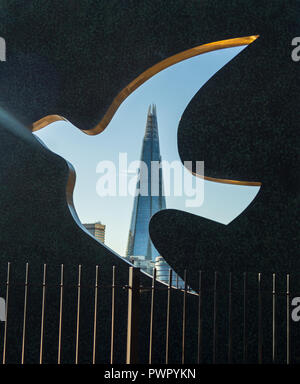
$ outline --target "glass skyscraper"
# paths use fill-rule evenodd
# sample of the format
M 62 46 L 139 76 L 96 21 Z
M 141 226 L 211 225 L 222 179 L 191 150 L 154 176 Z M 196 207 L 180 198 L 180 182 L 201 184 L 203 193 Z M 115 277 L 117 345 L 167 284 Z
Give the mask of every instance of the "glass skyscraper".
M 155 164 L 160 164 L 161 160 L 159 142 L 157 118 L 156 109 L 156 105 L 150 105 L 148 112 L 145 133 L 142 148 L 140 160 L 145 163 L 147 170 L 141 167 L 140 172 L 139 179 L 137 183 L 137 193 L 134 199 L 134 203 L 129 234 L 127 249 L 127 257 L 136 256 L 145 256 L 146 260 L 150 260 L 154 261 L 159 255 L 150 239 L 148 226 L 151 218 L 158 211 L 166 208 L 165 197 L 163 194 L 163 181 L 161 168 L 156 172 L 151 173 L 151 162 L 158 162 Z M 152 185 L 152 194 L 151 192 Z

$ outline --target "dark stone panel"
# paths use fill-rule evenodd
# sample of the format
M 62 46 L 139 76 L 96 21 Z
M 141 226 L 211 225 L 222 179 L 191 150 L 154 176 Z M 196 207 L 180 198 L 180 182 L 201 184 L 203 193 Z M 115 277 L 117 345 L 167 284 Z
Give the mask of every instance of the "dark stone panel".
M 124 1 L 35 1 L 26 2 L 11 1 L 1 3 L 0 34 L 7 42 L 7 61 L 0 64 L 0 106 L 27 125 L 49 114 L 61 114 L 80 128 L 89 129 L 99 122 L 118 92 L 150 66 L 174 54 L 200 44 L 236 37 L 259 34 L 260 38 L 214 76 L 192 100 L 181 121 L 178 134 L 178 146 L 182 160 L 205 160 L 207 176 L 236 179 L 262 181 L 263 186 L 255 201 L 235 220 L 227 226 L 178 211 L 163 211 L 154 216 L 150 225 L 150 234 L 156 247 L 180 275 L 188 268 L 188 284 L 197 289 L 197 276 L 193 273 L 199 269 L 227 271 L 299 271 L 296 243 L 298 173 L 296 124 L 299 101 L 297 86 L 299 68 L 291 59 L 291 41 L 299 32 L 299 0 L 262 1 L 258 0 L 202 1 L 162 0 Z M 22 335 L 24 262 L 30 262 L 31 285 L 28 300 L 36 306 L 29 306 L 25 362 L 37 362 L 39 350 L 39 332 L 42 268 L 44 262 L 51 264 L 48 280 L 54 284 L 49 290 L 45 340 L 45 361 L 56 362 L 58 324 L 57 313 L 59 298 L 57 289 L 59 266 L 63 262 L 66 267 L 66 282 L 75 287 L 77 276 L 76 264 L 82 263 L 85 282 L 93 281 L 95 264 L 102 266 L 101 277 L 104 284 L 111 283 L 111 266 L 117 265 L 119 285 L 127 284 L 128 264 L 109 250 L 92 239 L 78 227 L 69 210 L 66 200 L 66 187 L 69 170 L 66 162 L 40 145 L 23 126 L 6 118 L 1 113 L 0 136 L 0 216 L 1 282 L 5 281 L 6 261 L 12 261 L 12 284 L 9 308 L 7 361 L 19 362 Z M 62 355 L 63 362 L 73 362 L 75 354 L 76 289 L 66 291 L 63 327 L 64 344 Z M 89 286 L 83 288 L 81 362 L 90 362 L 91 350 L 93 295 Z M 99 348 L 98 362 L 107 362 L 109 358 L 110 312 L 110 293 L 101 296 L 100 307 L 102 324 L 99 328 L 98 342 Z M 175 293 L 172 305 L 172 361 L 180 361 L 181 293 Z M 116 361 L 124 362 L 126 294 L 120 292 L 117 315 Z M 211 343 L 213 296 L 208 294 L 205 305 L 204 338 L 207 342 L 203 360 L 210 361 L 212 352 Z M 190 362 L 196 347 L 197 315 L 195 297 L 189 295 L 190 329 L 187 355 Z M 150 300 L 145 295 L 142 308 L 141 347 L 141 361 L 147 361 L 149 320 L 147 316 Z M 165 320 L 164 310 L 167 298 L 162 292 L 157 311 L 156 340 L 164 340 Z M 255 361 L 257 349 L 256 307 L 252 305 L 249 320 L 253 325 L 249 339 L 251 360 Z M 220 327 L 220 359 L 226 360 L 226 324 Z M 156 360 L 163 362 L 164 351 L 160 344 L 156 344 Z M 235 330 L 240 328 L 241 314 L 239 310 L 235 315 Z M 0 296 L 5 296 L 5 284 L 1 284 Z M 143 284 L 150 285 L 149 279 L 144 275 Z M 205 283 L 211 288 L 212 276 Z M 234 286 L 237 290 L 242 281 L 238 280 Z M 255 288 L 255 277 L 249 283 Z M 269 333 L 264 342 L 269 346 Z M 270 307 L 266 307 L 266 316 L 270 314 Z M 221 308 L 226 306 L 225 301 L 220 301 Z M 239 350 L 237 360 L 242 357 Z

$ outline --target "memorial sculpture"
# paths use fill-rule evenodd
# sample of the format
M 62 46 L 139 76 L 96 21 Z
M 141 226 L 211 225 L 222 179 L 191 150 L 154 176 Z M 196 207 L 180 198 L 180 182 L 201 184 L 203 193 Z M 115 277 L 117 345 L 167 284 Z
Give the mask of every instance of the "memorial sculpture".
M 198 279 L 193 272 L 202 269 L 239 272 L 245 271 L 260 272 L 268 271 L 287 272 L 300 269 L 297 255 L 298 163 L 298 139 L 296 129 L 299 101 L 297 83 L 300 65 L 291 58 L 292 40 L 299 32 L 300 3 L 296 0 L 281 0 L 265 4 L 258 0 L 217 2 L 209 1 L 142 1 L 84 1 L 73 3 L 65 1 L 26 2 L 21 9 L 17 0 L 0 5 L 0 36 L 6 41 L 6 61 L 0 62 L 0 179 L 1 282 L 6 280 L 7 262 L 11 262 L 11 284 L 15 283 L 8 308 L 7 361 L 16 362 L 22 353 L 23 287 L 26 261 L 30 264 L 29 275 L 34 279 L 29 295 L 30 302 L 41 302 L 42 263 L 49 264 L 48 278 L 52 284 L 59 284 L 60 265 L 65 264 L 65 283 L 77 284 L 77 264 L 83 264 L 85 281 L 94 281 L 94 267 L 101 264 L 101 278 L 104 284 L 111 282 L 111 269 L 114 264 L 119 270 L 119 285 L 126 285 L 129 264 L 85 233 L 78 222 L 72 204 L 72 189 L 74 185 L 72 166 L 39 143 L 30 131 L 38 130 L 56 120 L 67 119 L 88 134 L 97 134 L 104 130 L 120 104 L 134 89 L 163 68 L 193 55 L 231 46 L 250 44 L 247 48 L 213 77 L 191 101 L 181 120 L 178 133 L 178 148 L 182 160 L 205 160 L 205 176 L 218 182 L 262 183 L 261 190 L 249 207 L 227 227 L 183 212 L 165 210 L 155 214 L 150 223 L 150 235 L 155 246 L 173 268 L 183 277 L 183 270 L 188 269 L 188 284 L 197 289 Z M 62 360 L 72 363 L 75 352 L 76 295 L 73 291 L 66 294 L 62 336 L 70 342 L 63 345 Z M 52 309 L 47 313 L 45 341 L 45 361 L 56 362 L 57 346 L 51 342 L 58 332 L 57 311 L 59 291 L 53 288 L 48 293 Z M 83 294 L 84 331 L 80 342 L 81 362 L 90 362 L 92 329 L 91 296 L 88 286 Z M 110 294 L 102 297 L 102 324 L 98 336 L 103 348 L 99 352 L 98 362 L 107 362 L 109 338 Z M 36 362 L 39 357 L 40 334 L 32 325 L 27 332 L 25 362 Z M 40 309 L 30 308 L 27 323 L 40 324 Z M 125 349 L 120 347 L 116 354 L 116 361 L 121 361 Z M 126 331 L 119 328 L 118 338 L 125 341 Z M 161 318 L 157 322 L 158 336 L 163 334 Z M 147 342 L 140 359 L 147 361 Z M 156 351 L 158 362 L 163 360 L 159 347 Z M 120 305 L 124 305 L 127 296 L 120 294 Z M 5 296 L 5 285 L 2 283 L 0 295 Z M 144 275 L 144 284 L 150 284 L 150 279 Z M 179 227 L 182 236 L 173 236 Z M 177 292 L 174 304 L 182 297 Z M 118 313 L 120 324 L 126 320 Z M 149 325 L 145 319 L 143 325 L 146 330 Z

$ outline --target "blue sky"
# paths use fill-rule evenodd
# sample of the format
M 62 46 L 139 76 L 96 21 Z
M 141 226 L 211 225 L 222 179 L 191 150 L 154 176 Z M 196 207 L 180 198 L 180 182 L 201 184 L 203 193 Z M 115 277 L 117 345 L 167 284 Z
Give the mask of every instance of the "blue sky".
M 110 160 L 118 165 L 119 153 L 128 153 L 128 162 L 139 159 L 146 121 L 148 107 L 152 103 L 156 103 L 161 153 L 162 159 L 169 161 L 179 160 L 177 145 L 177 130 L 180 119 L 188 103 L 208 79 L 243 49 L 243 47 L 225 49 L 208 53 L 192 58 L 168 68 L 150 79 L 125 100 L 104 132 L 96 136 L 88 136 L 80 131 L 70 123 L 62 122 L 56 122 L 36 133 L 52 151 L 57 153 L 72 163 L 76 171 L 77 179 L 74 194 L 74 203 L 79 217 L 82 223 L 100 221 L 106 225 L 106 244 L 121 255 L 125 255 L 133 201 L 133 196 L 119 197 L 99 197 L 96 191 L 96 183 L 100 176 L 96 171 L 97 164 L 103 160 Z M 184 210 L 226 224 L 231 221 L 246 208 L 258 192 L 259 188 L 221 184 L 205 181 L 204 190 L 204 202 L 202 206 L 196 209 L 192 208 L 186 209 L 184 197 L 166 197 L 167 208 L 175 208 Z

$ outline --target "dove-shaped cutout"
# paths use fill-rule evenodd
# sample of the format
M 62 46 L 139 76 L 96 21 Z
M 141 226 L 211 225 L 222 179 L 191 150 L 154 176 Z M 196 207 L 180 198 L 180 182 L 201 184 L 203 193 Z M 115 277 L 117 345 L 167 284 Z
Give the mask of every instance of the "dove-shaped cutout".
M 103 142 L 105 147 L 112 147 L 109 138 L 110 131 L 114 129 L 120 131 L 122 124 L 122 116 L 106 129 L 104 137 L 94 137 L 99 129 L 102 130 L 103 119 L 93 130 L 93 135 L 83 135 L 81 131 L 70 125 L 65 124 L 51 125 L 46 129 L 41 129 L 44 125 L 61 118 L 55 115 L 42 120 L 34 125 L 34 131 L 49 147 L 62 156 L 75 166 L 79 180 L 81 196 L 75 194 L 76 208 L 82 221 L 88 221 L 87 217 L 93 217 L 93 211 L 101 212 L 101 220 L 106 223 L 109 230 L 107 234 L 107 244 L 119 253 L 124 255 L 124 245 L 127 241 L 127 231 L 119 225 L 117 219 L 112 212 L 108 213 L 106 209 L 101 209 L 104 202 L 94 197 L 95 185 L 89 179 L 95 180 L 94 169 L 97 162 L 101 159 Z M 198 192 L 198 201 L 191 200 L 191 207 L 184 204 L 190 198 L 174 197 L 167 198 L 167 208 L 179 209 L 205 217 L 214 218 L 208 214 L 210 210 L 216 211 L 225 206 L 225 213 L 216 219 L 226 224 L 233 220 L 249 203 L 257 193 L 260 183 L 247 182 L 230 180 L 219 180 L 223 185 L 206 183 L 206 203 L 204 207 L 200 206 L 204 196 L 204 184 L 202 178 L 196 178 L 186 169 L 181 165 L 184 180 L 190 184 L 198 184 L 195 188 Z M 176 70 L 176 63 L 199 54 L 221 49 L 225 47 L 242 46 L 255 40 L 256 36 L 245 38 L 232 39 L 194 48 L 156 65 L 156 70 L 160 71 L 168 65 L 174 67 L 169 83 L 179 83 L 177 72 L 182 74 L 183 70 Z M 130 210 L 132 206 L 131 200 L 122 199 L 122 203 L 108 197 L 105 200 L 105 208 L 110 204 L 119 205 L 123 217 L 130 217 Z M 171 152 L 175 157 L 167 159 L 171 161 L 178 160 L 180 164 L 176 140 L 176 124 L 169 133 L 168 146 L 172 145 L 177 148 Z M 132 137 L 132 132 L 123 129 L 118 136 L 114 136 L 114 151 L 118 151 L 120 140 L 126 142 L 126 136 Z M 149 81 L 141 86 L 138 94 L 129 102 L 132 106 L 137 99 L 142 98 Z M 201 84 L 199 79 L 193 87 L 188 88 L 190 97 L 183 100 L 188 100 L 198 91 L 197 84 Z M 194 64 L 185 64 L 187 73 L 191 67 L 201 71 L 201 61 Z M 255 186 L 248 196 L 244 188 L 237 186 L 245 184 Z M 69 182 L 68 190 L 69 201 L 74 213 L 74 208 L 72 202 L 72 186 Z M 171 92 L 164 97 L 176 100 L 180 97 Z M 165 82 L 158 73 L 151 81 L 156 79 L 159 88 L 160 81 Z M 147 79 L 154 71 L 153 67 L 150 72 L 142 75 L 138 78 Z M 238 201 L 237 205 L 233 210 L 229 200 Z M 225 65 L 218 55 L 220 63 L 216 65 L 214 71 L 218 70 L 218 65 Z M 214 197 L 219 194 L 224 196 L 218 202 Z M 133 152 L 131 147 L 121 146 L 126 151 Z M 93 174 L 87 177 L 88 166 Z M 246 195 L 242 198 L 238 198 L 241 192 Z M 182 101 L 182 109 L 183 113 L 185 106 Z M 135 116 L 133 111 L 126 112 Z M 133 86 L 124 88 L 133 90 Z M 115 100 L 120 100 L 122 96 L 118 96 Z M 127 94 L 124 90 L 119 95 Z M 93 200 L 95 207 L 90 207 Z M 160 134 L 165 130 L 161 127 Z M 231 53 L 228 53 L 228 61 Z M 142 81 L 136 81 L 135 85 Z M 172 109 L 168 113 L 172 115 Z M 88 134 L 91 131 L 83 131 Z M 124 133 L 124 138 L 120 139 Z M 238 197 L 233 199 L 234 195 Z M 128 208 L 125 208 L 127 202 Z M 84 151 L 89 148 L 88 152 Z

